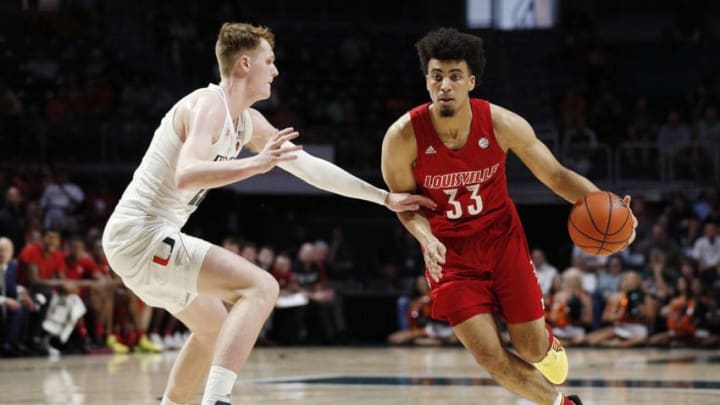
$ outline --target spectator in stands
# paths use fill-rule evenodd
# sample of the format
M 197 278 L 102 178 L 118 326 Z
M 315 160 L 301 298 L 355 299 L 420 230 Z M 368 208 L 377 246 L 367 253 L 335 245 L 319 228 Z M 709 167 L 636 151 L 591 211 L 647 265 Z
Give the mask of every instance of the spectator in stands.
M 703 225 L 700 219 L 696 216 L 692 216 L 685 221 L 681 227 L 681 230 L 676 235 L 677 240 L 682 256 L 692 256 L 695 243 L 702 235 L 703 229 L 702 231 Z
M 93 329 L 93 338 L 95 344 L 108 347 L 116 353 L 127 353 L 128 348 L 118 342 L 117 338 L 112 332 L 116 290 L 121 286 L 121 280 L 110 277 L 109 268 L 99 266 L 92 255 L 87 251 L 85 242 L 81 239 L 74 239 L 71 243 L 70 252 L 67 256 L 67 262 L 66 279 L 75 280 L 81 283 L 80 294 L 89 310 L 89 319 L 94 320 Z M 87 337 L 87 332 L 84 327 L 79 332 Z
M 291 267 L 291 260 L 289 255 L 285 252 L 281 252 L 276 256 L 274 264 L 272 268 L 272 274 L 278 282 L 280 288 L 280 292 L 276 308 L 272 317 L 272 329 L 271 334 L 276 341 L 288 344 L 292 344 L 304 342 L 307 337 L 308 333 L 306 322 L 306 314 L 307 306 L 309 301 L 301 286 L 295 281 Z
M 671 198 L 671 202 L 663 213 L 663 216 L 665 221 L 665 228 L 669 236 L 673 238 L 681 232 L 683 227 L 688 219 L 694 216 L 694 214 L 690 204 L 686 196 L 681 193 L 674 193 Z
M 16 245 L 20 250 L 25 244 L 25 215 L 23 203 L 23 198 L 19 188 L 11 185 L 7 190 L 5 194 L 5 199 L 4 206 L 0 212 L 0 234 L 9 237 L 15 247 Z
M 635 108 L 630 119 L 627 131 L 628 139 L 629 141 L 640 142 L 647 142 L 655 138 L 655 133 L 657 130 L 655 119 L 652 113 L 648 107 L 648 98 L 645 96 L 639 96 L 635 103 Z
M 642 288 L 642 281 L 640 275 L 635 272 L 624 272 L 620 291 L 611 295 L 603 313 L 603 322 L 610 325 L 586 335 L 583 342 L 593 346 L 599 345 L 611 347 L 631 347 L 641 345 L 647 341 L 648 329 L 646 322 L 648 311 L 646 303 L 646 296 Z
M 582 272 L 576 268 L 569 268 L 562 275 L 562 288 L 554 296 L 547 320 L 549 321 L 553 328 L 553 333 L 565 345 L 572 345 L 581 343 L 586 333 L 586 329 L 589 328 L 592 322 L 593 306 L 592 297 L 582 288 Z
M 674 268 L 669 266 L 664 252 L 656 249 L 652 251 L 642 274 L 644 290 L 647 294 L 646 302 L 648 307 L 647 320 L 648 325 L 652 328 L 655 326 L 656 315 L 661 307 L 669 303 L 669 301 L 674 294 L 673 287 L 678 276 L 678 272 Z
M 665 254 L 662 250 L 657 249 L 650 252 L 650 258 L 642 273 L 643 279 L 643 283 L 645 290 L 652 299 L 656 300 L 658 305 L 665 305 L 674 294 L 673 287 L 678 276 L 678 272 L 674 268 L 669 266 Z
M 707 186 L 702 191 L 700 196 L 693 205 L 693 210 L 697 217 L 702 221 L 708 220 L 714 209 L 718 207 L 718 190 L 716 186 Z
M 112 303 L 112 311 L 106 314 L 104 322 L 105 336 L 105 344 L 115 352 L 120 353 L 124 351 L 121 346 L 128 347 L 122 343 L 122 337 L 119 333 L 121 327 L 116 317 L 116 312 L 127 311 L 128 292 L 118 275 L 112 272 L 102 247 L 101 239 L 96 239 L 92 249 L 91 256 L 99 269 L 99 274 L 105 275 L 104 278 L 108 284 L 114 285 Z
M 676 280 L 675 295 L 668 305 L 663 306 L 660 313 L 666 320 L 667 330 L 656 334 L 650 338 L 648 343 L 652 345 L 675 345 L 679 343 L 701 345 L 709 343 L 714 340 L 708 329 L 707 317 L 711 308 L 710 298 L 703 293 L 702 285 L 699 279 L 690 278 L 683 275 Z
M 702 281 L 708 292 L 712 297 L 717 304 L 720 304 L 720 267 L 711 267 L 706 269 L 702 271 L 699 270 L 699 265 L 698 261 L 691 257 L 691 264 L 694 268 L 697 275 Z
M 309 310 L 310 315 L 316 318 L 321 333 L 317 338 L 326 343 L 335 343 L 345 332 L 345 323 L 341 303 L 336 295 L 336 291 L 329 285 L 326 274 L 317 265 L 315 261 L 315 252 L 314 245 L 308 242 L 301 245 L 297 258 L 293 266 L 293 274 L 296 281 L 305 291 L 311 302 Z
M 607 267 L 601 270 L 598 276 L 598 284 L 596 292 L 604 301 L 612 294 L 619 291 L 620 284 L 624 267 L 624 263 L 622 257 L 618 255 L 609 256 Z
M 31 292 L 39 292 L 49 296 L 51 289 L 55 287 L 69 291 L 76 291 L 75 286 L 65 280 L 64 277 L 67 267 L 65 255 L 60 249 L 61 243 L 61 237 L 59 232 L 53 229 L 49 229 L 44 232 L 40 243 L 28 243 L 20 252 L 18 259 L 20 268 L 19 279 L 23 285 L 27 285 Z
M 241 255 L 241 251 L 242 243 L 241 239 L 231 236 L 229 236 L 222 240 L 222 247 L 238 255 Z
M 624 267 L 623 258 L 619 255 L 613 255 L 608 260 L 607 267 L 601 270 L 598 276 L 598 285 L 596 291 L 592 294 L 593 306 L 593 316 L 592 329 L 599 329 L 602 325 L 602 313 L 606 303 L 611 295 L 619 291 L 620 284 Z
M 275 261 L 275 251 L 273 247 L 268 245 L 262 245 L 257 257 L 258 266 L 269 272 L 272 272 L 272 267 Z
M 35 306 L 26 289 L 17 282 L 17 263 L 13 258 L 13 242 L 8 238 L 0 235 L 0 357 L 11 357 L 26 354 L 26 350 L 23 344 L 22 327 L 25 322 L 29 311 L 33 311 Z
M 81 188 L 68 180 L 67 173 L 65 170 L 58 170 L 55 176 L 51 176 L 50 182 L 46 186 L 40 201 L 40 205 L 44 213 L 44 227 L 47 228 L 51 227 L 62 230 L 75 230 L 77 226 L 77 220 L 76 215 L 85 198 L 85 194 Z
M 276 256 L 274 264 L 272 268 L 272 274 L 278 282 L 280 286 L 281 296 L 284 291 L 285 295 L 297 293 L 302 291 L 302 288 L 295 279 L 293 273 L 291 259 L 287 252 L 281 252 Z
M 578 120 L 577 125 L 569 127 L 564 134 L 562 154 L 563 160 L 568 166 L 581 174 L 585 175 L 589 173 L 592 167 L 592 161 L 593 155 L 598 147 L 598 143 L 597 136 L 591 128 L 587 127 L 584 120 Z
M 695 129 L 698 142 L 707 142 L 711 144 L 720 144 L 720 122 L 717 118 L 717 112 L 715 106 L 708 106 L 705 110 L 703 118 L 698 122 Z
M 275 259 L 275 253 L 273 248 L 268 245 L 263 245 L 260 249 L 256 259 L 254 263 L 258 265 L 261 268 L 272 274 L 272 269 Z M 271 313 L 264 323 L 259 335 L 258 344 L 271 345 L 273 342 L 268 339 L 268 334 L 272 328 L 275 313 Z
M 699 278 L 700 274 L 698 267 L 698 262 L 693 257 L 689 256 L 685 256 L 681 259 L 679 271 L 679 276 L 683 276 L 691 279 L 695 278 Z
M 704 232 L 702 237 L 698 238 L 693 247 L 692 255 L 699 263 L 699 267 L 700 271 L 705 271 L 709 269 L 720 269 L 720 241 L 718 237 L 718 227 L 716 222 L 707 222 L 704 226 Z
M 388 343 L 395 345 L 399 345 L 412 344 L 426 346 L 434 346 L 446 344 L 457 344 L 458 340 L 449 324 L 445 322 L 435 320 L 431 318 L 432 299 L 430 295 L 430 288 L 424 276 L 419 276 L 415 278 L 413 297 L 404 312 L 398 314 L 398 316 L 404 318 L 404 322 L 398 322 L 403 326 L 398 330 L 389 335 L 387 339 Z
M 330 257 L 329 256 L 330 252 L 328 243 L 323 240 L 318 239 L 313 243 L 314 255 L 314 262 L 320 271 L 326 275 L 330 284 L 333 285 L 335 280 L 335 272 L 330 261 Z
M 257 245 L 251 241 L 247 241 L 243 244 L 241 252 L 241 256 L 253 264 L 257 264 L 258 254 L 257 249 Z
M 21 251 L 18 257 L 19 271 L 19 279 L 22 284 L 27 286 L 33 298 L 40 294 L 47 305 L 41 306 L 38 311 L 32 313 L 30 317 L 29 334 L 29 345 L 32 349 L 41 353 L 46 351 L 48 347 L 48 338 L 44 331 L 47 328 L 43 325 L 47 319 L 46 315 L 50 312 L 60 314 L 64 311 L 73 313 L 71 318 L 65 318 L 66 323 L 60 322 L 55 322 L 54 335 L 62 336 L 62 340 L 66 341 L 68 336 L 60 331 L 72 328 L 85 311 L 81 299 L 77 296 L 78 286 L 74 283 L 66 279 L 67 264 L 65 254 L 60 250 L 61 242 L 60 233 L 53 229 L 48 229 L 44 233 L 40 242 L 27 244 Z M 73 306 L 80 308 L 72 311 Z M 58 308 L 55 304 L 59 304 Z
M 563 284 L 563 280 L 560 273 L 553 278 L 551 286 L 548 293 L 543 296 L 545 316 L 546 320 L 550 319 L 551 314 L 550 313 L 551 309 L 553 306 L 555 295 L 562 290 Z
M 132 348 L 133 352 L 158 353 L 164 350 L 163 346 L 152 342 L 147 333 L 150 329 L 152 319 L 155 310 L 159 310 L 146 304 L 129 289 L 125 289 L 126 294 L 123 301 L 119 304 L 124 308 L 124 315 L 122 330 L 122 343 L 127 346 Z M 182 346 L 184 342 L 178 342 Z
M 542 249 L 537 248 L 532 250 L 532 258 L 538 280 L 543 296 L 548 294 L 552 285 L 553 279 L 557 276 L 558 272 L 556 268 L 551 264 L 547 262 L 545 254 Z
M 676 110 L 672 110 L 668 113 L 666 122 L 659 129 L 656 143 L 658 150 L 667 156 L 680 156 L 679 152 L 683 150 L 690 145 L 691 139 L 691 132 L 688 126 L 681 121 L 680 113 Z
M 645 244 L 645 248 L 643 253 L 645 258 L 645 262 L 648 262 L 650 257 L 650 253 L 656 250 L 658 250 L 664 253 L 667 264 L 672 267 L 676 266 L 679 260 L 680 254 L 680 248 L 674 240 L 669 237 L 665 227 L 660 223 L 656 223 L 652 228 L 652 229 L 649 241 Z
M 590 294 L 593 294 L 597 288 L 597 273 L 604 268 L 607 262 L 607 257 L 603 256 L 595 256 L 583 252 L 576 246 L 573 247 L 572 262 L 572 267 L 579 269 L 582 273 L 582 282 L 584 290 Z

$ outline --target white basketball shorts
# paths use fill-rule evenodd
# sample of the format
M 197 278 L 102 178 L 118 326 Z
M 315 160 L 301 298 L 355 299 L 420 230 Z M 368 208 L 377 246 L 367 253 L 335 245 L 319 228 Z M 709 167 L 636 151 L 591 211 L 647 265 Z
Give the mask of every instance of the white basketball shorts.
M 163 219 L 150 217 L 129 217 L 113 214 L 105 228 L 103 236 L 103 247 L 109 264 L 113 271 L 121 277 L 125 285 L 148 305 L 163 308 L 172 313 L 177 313 L 188 305 L 197 295 L 197 282 L 202 263 L 208 250 L 213 245 L 208 242 L 180 232 L 179 228 Z

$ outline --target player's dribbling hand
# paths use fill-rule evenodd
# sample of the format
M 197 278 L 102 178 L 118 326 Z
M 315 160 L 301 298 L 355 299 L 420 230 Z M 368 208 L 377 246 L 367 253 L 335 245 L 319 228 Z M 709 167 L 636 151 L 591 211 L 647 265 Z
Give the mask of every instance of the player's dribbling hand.
M 295 131 L 293 127 L 289 127 L 279 131 L 272 136 L 267 142 L 262 150 L 258 153 L 256 157 L 259 161 L 259 168 L 262 173 L 269 171 L 280 162 L 298 159 L 297 155 L 293 153 L 303 149 L 301 145 L 287 146 L 283 147 L 283 144 L 299 136 L 299 132 Z
M 636 237 L 636 230 L 638 223 L 638 221 L 631 209 L 631 198 L 629 195 L 625 195 L 623 199 L 623 201 L 630 211 L 631 217 L 632 215 L 633 225 L 633 231 L 629 240 L 627 244 L 628 245 L 632 244 Z
M 434 210 L 437 206 L 432 200 L 424 196 L 406 193 L 389 193 L 386 198 L 385 202 L 385 206 L 395 212 L 413 211 L 417 210 L 421 207 L 423 207 Z
M 424 247 L 424 260 L 428 271 L 431 277 L 437 284 L 442 276 L 442 266 L 445 262 L 446 247 L 437 239 L 433 237 Z

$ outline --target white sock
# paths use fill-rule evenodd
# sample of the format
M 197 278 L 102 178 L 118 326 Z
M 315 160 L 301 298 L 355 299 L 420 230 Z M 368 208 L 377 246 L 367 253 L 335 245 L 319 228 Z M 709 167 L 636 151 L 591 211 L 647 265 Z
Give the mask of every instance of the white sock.
M 160 405 L 186 405 L 188 404 L 183 404 L 177 403 L 168 398 L 167 395 L 163 395 Z
M 558 393 L 558 395 L 555 400 L 554 399 L 553 405 L 563 405 L 564 401 L 564 396 L 562 393 Z
M 215 405 L 217 401 L 229 402 L 233 386 L 237 378 L 237 373 L 222 367 L 213 365 L 211 368 L 207 380 L 206 386 L 201 403 L 203 405 Z

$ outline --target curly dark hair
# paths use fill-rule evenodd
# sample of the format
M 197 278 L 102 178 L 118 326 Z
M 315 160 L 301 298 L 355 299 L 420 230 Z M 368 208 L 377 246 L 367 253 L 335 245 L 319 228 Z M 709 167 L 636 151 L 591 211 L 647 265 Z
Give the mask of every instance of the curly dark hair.
M 427 74 L 428 63 L 431 58 L 435 58 L 442 61 L 453 60 L 464 60 L 468 65 L 470 70 L 470 74 L 475 75 L 477 80 L 481 78 L 484 68 L 486 62 L 482 39 L 480 37 L 460 32 L 453 28 L 440 28 L 428 33 L 415 44 L 419 57 L 421 70 L 423 74 Z

